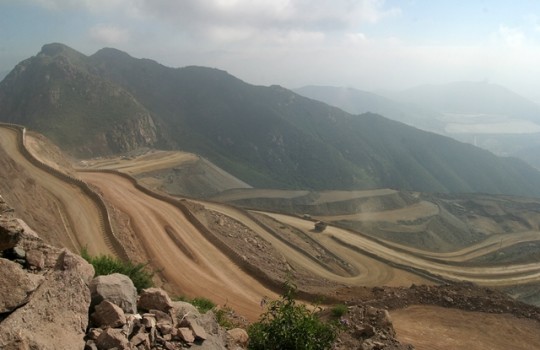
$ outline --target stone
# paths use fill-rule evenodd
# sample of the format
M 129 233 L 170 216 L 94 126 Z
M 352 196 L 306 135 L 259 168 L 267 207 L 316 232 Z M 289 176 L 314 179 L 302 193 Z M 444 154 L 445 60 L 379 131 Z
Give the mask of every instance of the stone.
M 155 316 L 153 314 L 147 313 L 148 314 L 144 314 L 141 321 L 142 325 L 147 328 L 152 328 L 156 327 L 157 323 Z
M 162 335 L 169 335 L 173 333 L 173 326 L 169 324 L 164 324 L 162 323 L 157 325 L 157 328 Z
M 159 310 L 153 309 L 148 312 L 152 314 L 153 314 L 156 320 L 157 324 L 163 324 L 172 325 L 173 323 L 171 316 L 169 314 Z
M 94 270 L 85 260 L 69 251 L 47 246 L 33 237 L 30 241 L 23 243 L 34 248 L 41 245 L 51 259 L 56 256 L 54 267 L 50 267 L 44 272 L 42 282 L 28 297 L 28 302 L 15 310 L 0 323 L 0 349 L 53 349 L 60 350 L 83 349 L 85 345 L 84 337 L 88 322 L 88 310 L 90 303 L 90 294 L 86 282 L 92 278 Z M 19 344 L 27 344 L 26 348 Z M 71 263 L 65 264 L 66 260 Z
M 84 350 L 99 350 L 97 346 L 93 340 L 88 340 L 85 345 Z
M 120 329 L 106 328 L 102 333 L 96 340 L 95 342 L 99 350 L 107 350 L 115 348 L 119 350 L 126 350 L 130 349 L 129 342 L 126 337 Z
M 130 338 L 142 328 L 141 320 L 142 320 L 141 316 L 137 314 L 135 315 L 131 314 L 127 314 L 129 315 L 126 315 L 126 323 L 123 328 L 124 332 L 124 333 L 128 335 L 128 338 Z
M 246 331 L 246 330 L 239 328 L 235 328 L 230 330 L 229 329 L 226 333 L 227 337 L 227 347 L 230 349 L 247 349 L 247 348 L 249 341 L 249 336 Z
M 95 311 L 92 315 L 92 320 L 94 325 L 98 327 L 105 328 L 110 327 L 115 328 L 122 327 L 127 323 L 126 317 L 123 310 L 118 306 L 107 300 L 105 300 L 95 307 Z
M 17 246 L 12 249 L 12 252 L 15 258 L 18 259 L 25 259 L 26 257 L 26 253 L 24 249 L 20 247 Z
M 203 327 L 202 327 L 195 321 L 189 321 L 189 328 L 192 330 L 194 337 L 195 335 L 195 339 L 206 340 L 207 338 L 207 334 Z
M 37 250 L 29 250 L 26 255 L 26 259 L 27 263 L 30 268 L 35 268 L 39 270 L 41 270 L 45 268 L 45 260 L 44 255 L 41 251 Z
M 169 311 L 173 319 L 173 325 L 177 326 L 177 324 L 181 323 L 184 318 L 196 318 L 200 317 L 200 314 L 196 307 L 189 303 L 181 301 L 172 302 L 172 309 Z
M 369 324 L 365 324 L 361 325 L 355 325 L 355 327 L 354 336 L 358 338 L 367 338 L 372 337 L 375 333 L 375 329 Z
M 39 285 L 43 279 L 41 276 L 29 274 L 22 269 L 21 265 L 6 259 L 0 259 L 0 280 L 3 283 L 0 283 L 0 313 L 10 312 L 24 304 L 28 301 L 28 297 Z
M 382 310 L 382 313 L 380 317 L 379 325 L 381 328 L 385 328 L 391 326 L 392 326 L 392 320 L 390 314 L 387 310 Z
M 132 337 L 130 341 L 129 341 L 132 346 L 138 346 L 142 344 L 145 346 L 149 347 L 150 345 L 149 335 L 146 333 L 144 333 L 140 332 L 142 333 L 137 333 L 136 335 Z
M 107 300 L 120 307 L 126 313 L 134 314 L 137 313 L 137 292 L 133 283 L 129 277 L 121 274 L 116 273 L 111 275 L 99 276 L 93 279 L 90 284 L 90 289 L 92 298 L 91 311 L 93 311 L 93 308 L 104 300 Z
M 145 289 L 141 292 L 137 306 L 141 310 L 148 311 L 154 309 L 167 313 L 173 308 L 172 302 L 168 295 L 164 290 L 157 288 L 149 288 Z
M 186 327 L 179 327 L 178 330 L 177 336 L 179 337 L 187 343 L 192 343 L 195 341 L 195 337 L 191 329 L 190 329 Z
M 87 333 L 87 339 L 94 340 L 96 340 L 103 331 L 102 329 L 97 328 L 93 328 L 88 332 Z

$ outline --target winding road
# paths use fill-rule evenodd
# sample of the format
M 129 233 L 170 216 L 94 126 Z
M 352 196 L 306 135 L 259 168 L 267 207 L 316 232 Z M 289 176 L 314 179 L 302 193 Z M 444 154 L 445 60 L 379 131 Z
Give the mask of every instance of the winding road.
M 221 213 L 242 223 L 269 243 L 289 261 L 317 276 L 338 283 L 360 286 L 390 285 L 395 286 L 426 283 L 433 283 L 426 278 L 434 275 L 453 280 L 465 280 L 488 286 L 506 286 L 540 281 L 540 264 L 536 263 L 486 267 L 458 264 L 515 244 L 540 240 L 540 233 L 535 231 L 504 235 L 494 235 L 481 242 L 453 252 L 439 253 L 425 251 L 385 241 L 378 241 L 348 230 L 330 226 L 322 233 L 312 232 L 313 222 L 289 215 L 263 212 L 258 212 L 302 231 L 328 250 L 352 266 L 357 273 L 351 276 L 343 276 L 326 269 L 301 251 L 290 246 L 263 227 L 246 212 L 227 205 L 213 202 L 196 201 L 207 209 Z M 114 207 L 128 216 L 131 227 L 153 268 L 159 271 L 170 287 L 180 295 L 208 297 L 220 305 L 226 304 L 251 319 L 255 319 L 260 313 L 259 303 L 263 296 L 273 298 L 277 295 L 240 267 L 201 233 L 177 206 L 141 191 L 126 177 L 110 172 L 87 170 L 78 174 L 83 181 L 99 189 L 102 196 Z M 106 234 L 99 225 L 100 213 L 94 201 L 78 187 L 33 164 L 21 150 L 18 141 L 18 130 L 7 127 L 0 127 L 0 145 L 18 165 L 28 171 L 39 185 L 48 190 L 57 201 L 57 209 L 65 220 L 66 239 L 59 244 L 78 250 L 85 245 L 92 254 L 114 254 Z M 414 206 L 391 212 L 393 220 L 404 218 L 411 211 L 432 215 L 438 210 L 432 203 L 421 202 Z M 161 166 L 179 160 L 165 153 L 162 158 L 157 160 Z M 149 164 L 131 164 L 125 170 L 152 168 Z M 381 190 L 375 193 L 387 194 L 389 190 Z M 326 193 L 328 200 L 334 194 Z

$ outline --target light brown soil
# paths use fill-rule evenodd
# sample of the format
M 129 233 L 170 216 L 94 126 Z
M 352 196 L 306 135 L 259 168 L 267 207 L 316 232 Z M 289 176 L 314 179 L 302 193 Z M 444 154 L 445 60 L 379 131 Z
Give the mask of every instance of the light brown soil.
M 405 309 L 390 311 L 394 327 L 397 333 L 397 338 L 400 342 L 413 344 L 417 350 L 445 350 L 466 349 L 477 350 L 540 349 L 540 322 L 528 319 L 520 319 L 508 314 L 492 314 L 459 310 L 435 306 L 415 305 Z
M 44 223 L 49 230 L 59 230 L 55 232 L 44 231 L 45 238 L 54 245 L 68 247 L 75 251 L 79 251 L 85 246 L 92 255 L 100 253 L 113 255 L 112 251 L 106 243 L 99 221 L 99 212 L 94 202 L 77 187 L 66 182 L 33 165 L 20 153 L 17 145 L 16 131 L 0 127 L 0 148 L 2 148 L 5 161 L 10 164 L 12 173 L 7 175 L 7 179 L 13 187 L 5 192 L 5 197 L 21 215 L 24 220 L 30 215 L 38 219 L 29 221 L 29 223 Z M 20 172 L 27 181 L 21 184 L 18 178 Z M 54 219 L 50 217 L 60 218 L 60 221 Z M 6 168 L 2 171 L 6 175 Z
M 256 280 L 243 271 L 223 253 L 204 237 L 189 221 L 179 209 L 165 202 L 149 196 L 136 189 L 130 181 L 118 175 L 113 174 L 88 172 L 79 174 L 84 180 L 100 189 L 108 201 L 121 211 L 129 216 L 132 229 L 143 246 L 152 267 L 158 270 L 168 284 L 168 290 L 191 297 L 200 296 L 206 297 L 221 305 L 227 304 L 241 314 L 254 320 L 260 312 L 259 304 L 263 296 L 276 297 L 276 294 L 264 287 Z

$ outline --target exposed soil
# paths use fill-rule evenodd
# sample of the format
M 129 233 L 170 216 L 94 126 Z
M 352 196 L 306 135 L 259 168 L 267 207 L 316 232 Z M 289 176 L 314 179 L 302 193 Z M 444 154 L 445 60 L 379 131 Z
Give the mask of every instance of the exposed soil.
M 525 350 L 540 348 L 540 322 L 528 319 L 520 319 L 508 314 L 492 314 L 459 310 L 434 306 L 414 305 L 404 309 L 392 311 L 391 316 L 398 340 L 403 343 L 410 343 L 418 350 L 448 350 L 461 349 L 494 350 L 520 349 Z
M 174 294 L 207 297 L 222 305 L 227 305 L 253 320 L 262 310 L 259 305 L 263 297 L 276 298 L 277 294 L 243 264 L 247 263 L 275 282 L 292 276 L 302 291 L 327 295 L 332 300 L 344 300 L 350 307 L 350 321 L 365 322 L 370 316 L 369 306 L 395 311 L 398 339 L 422 346 L 422 338 L 432 337 L 420 331 L 429 325 L 445 327 L 444 319 L 459 321 L 467 325 L 446 336 L 445 345 L 469 336 L 467 330 L 485 314 L 470 314 L 455 310 L 474 310 L 493 315 L 493 328 L 485 328 L 485 332 L 511 332 L 511 319 L 531 333 L 537 333 L 538 323 L 521 319 L 540 320 L 538 308 L 512 301 L 503 293 L 465 284 L 435 286 L 432 277 L 442 276 L 447 279 L 469 280 L 493 286 L 505 286 L 506 290 L 535 299 L 540 267 L 535 261 L 517 260 L 523 244 L 534 244 L 538 241 L 539 203 L 534 200 L 500 197 L 491 202 L 485 197 L 421 197 L 417 194 L 399 194 L 393 190 L 345 193 L 341 192 L 318 194 L 305 191 L 273 193 L 275 202 L 284 203 L 291 198 L 302 201 L 286 208 L 315 205 L 315 212 L 329 209 L 326 221 L 344 222 L 379 223 L 377 229 L 392 233 L 397 239 L 385 240 L 369 238 L 370 232 L 355 232 L 331 225 L 322 233 L 313 231 L 313 220 L 275 213 L 248 211 L 213 202 L 182 202 L 188 211 L 140 190 L 127 178 L 112 173 L 91 172 L 79 174 L 108 200 L 109 213 L 129 255 L 136 261 L 148 262 L 157 270 L 161 285 Z M 84 207 L 85 196 L 61 181 L 33 166 L 14 147 L 14 134 L 0 127 L 1 159 L 7 170 L 7 180 L 11 204 L 33 208 L 31 202 L 49 207 L 31 209 L 34 216 L 46 218 L 35 223 L 54 228 L 60 221 L 46 221 L 54 204 L 59 205 L 58 213 L 75 228 L 59 235 L 60 245 L 77 248 L 92 236 L 91 247 L 97 253 L 108 253 L 107 245 L 98 246 L 103 233 L 86 231 L 87 226 L 96 228 L 94 209 Z M 358 329 L 353 327 L 341 335 L 339 349 L 353 348 L 368 340 L 375 348 L 382 343 L 388 349 L 406 349 L 395 340 L 391 328 L 383 327 L 372 337 L 359 340 Z M 490 264 L 475 259 L 496 259 L 504 251 L 508 265 Z M 517 349 L 527 343 L 536 346 L 536 339 L 523 336 L 523 342 L 508 336 Z M 36 142 L 33 147 L 40 157 L 47 157 L 46 143 Z M 446 244 L 444 251 L 436 251 L 425 248 L 437 240 Z M 131 169 L 151 169 L 147 159 L 130 165 Z M 425 233 L 430 237 L 425 244 L 411 245 Z M 451 240 L 441 238 L 444 232 L 457 231 Z M 451 242 L 466 234 L 468 239 L 457 244 Z M 442 306 L 448 309 L 426 309 L 426 305 Z M 156 158 L 162 163 L 170 155 L 163 154 Z M 192 214 L 202 226 L 193 226 Z M 33 187 L 33 197 L 23 193 Z M 375 321 L 384 321 L 377 310 Z M 66 236 L 79 241 L 70 244 Z M 421 317 L 429 321 L 414 324 Z M 252 196 L 253 204 L 261 199 Z M 409 313 L 418 317 L 406 318 Z M 424 285 L 409 287 L 412 283 Z

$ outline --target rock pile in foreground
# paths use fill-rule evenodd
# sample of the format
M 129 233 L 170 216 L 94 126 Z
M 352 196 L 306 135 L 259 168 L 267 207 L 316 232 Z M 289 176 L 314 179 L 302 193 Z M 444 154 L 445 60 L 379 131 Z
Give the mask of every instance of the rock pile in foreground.
M 201 315 L 194 306 L 185 302 L 173 302 L 164 290 L 153 288 L 143 290 L 139 296 L 129 278 L 119 274 L 96 277 L 90 284 L 92 295 L 90 323 L 90 327 L 86 337 L 86 349 L 91 350 L 116 348 L 120 350 L 125 349 L 163 349 L 172 350 L 189 348 L 196 349 L 245 349 L 247 345 L 247 333 L 241 329 L 235 329 L 226 331 L 218 325 L 215 315 L 210 311 L 205 314 Z
M 209 350 L 232 349 L 246 349 L 248 339 L 244 329 L 225 330 L 218 325 L 215 315 L 211 312 L 201 315 L 193 305 L 183 302 L 172 302 L 167 293 L 160 289 L 150 288 L 138 295 L 132 281 L 126 276 L 118 274 L 93 278 L 95 269 L 82 258 L 68 250 L 54 247 L 47 244 L 23 222 L 13 217 L 13 210 L 0 198 L 0 350 L 57 350 L 86 349 L 95 350 L 116 349 L 120 350 L 165 349 L 171 350 L 187 348 Z
M 60 249 L 46 244 L 22 222 L 13 218 L 9 208 L 0 197 L 0 349 L 8 350 L 21 349 L 84 349 L 84 336 L 88 323 L 88 308 L 90 304 L 90 293 L 88 286 L 94 275 L 94 268 L 79 256 L 64 249 Z

